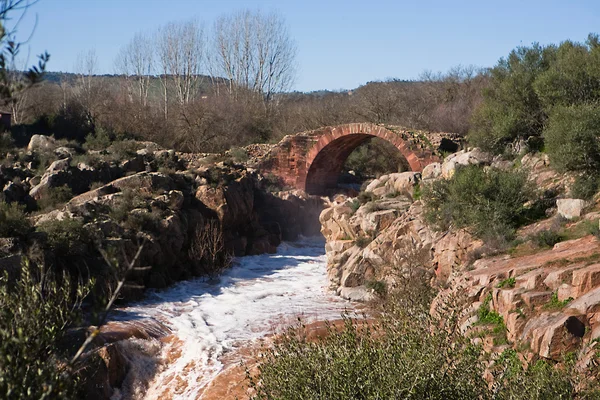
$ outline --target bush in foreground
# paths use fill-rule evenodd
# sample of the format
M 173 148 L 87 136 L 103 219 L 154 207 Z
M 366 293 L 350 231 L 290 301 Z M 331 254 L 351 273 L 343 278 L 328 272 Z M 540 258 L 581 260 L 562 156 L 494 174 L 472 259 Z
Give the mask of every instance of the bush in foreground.
M 487 386 L 483 378 L 483 370 L 479 349 L 455 333 L 437 330 L 432 334 L 428 325 L 431 320 L 426 307 L 409 307 L 399 306 L 388 310 L 381 321 L 376 323 L 355 321 L 347 317 L 341 330 L 330 328 L 327 336 L 315 342 L 308 341 L 295 330 L 290 330 L 274 348 L 267 351 L 264 361 L 259 368 L 260 378 L 250 378 L 251 385 L 256 391 L 255 399 L 469 399 L 486 398 Z
M 306 399 L 420 399 L 500 399 L 505 400 L 595 398 L 582 393 L 575 394 L 576 379 L 569 368 L 559 370 L 550 363 L 540 361 L 524 369 L 513 350 L 504 353 L 491 370 L 496 382 L 491 386 L 483 378 L 487 355 L 461 334 L 456 313 L 459 303 L 456 298 L 435 317 L 428 312 L 432 290 L 418 284 L 408 290 L 397 290 L 386 298 L 380 322 L 362 321 L 345 318 L 343 327 L 336 329 L 330 327 L 328 335 L 315 341 L 307 340 L 302 326 L 289 331 L 270 349 L 266 351 L 257 376 L 248 373 L 249 384 L 255 391 L 254 400 L 271 399 L 287 400 Z
M 75 397 L 76 384 L 66 361 L 58 349 L 58 344 L 65 332 L 65 328 L 71 325 L 79 316 L 77 311 L 79 302 L 87 293 L 93 283 L 85 285 L 77 285 L 74 296 L 68 277 L 57 279 L 42 268 L 31 265 L 25 261 L 18 280 L 9 282 L 8 273 L 0 277 L 0 398 L 15 399 L 29 399 L 60 398 L 70 399 Z

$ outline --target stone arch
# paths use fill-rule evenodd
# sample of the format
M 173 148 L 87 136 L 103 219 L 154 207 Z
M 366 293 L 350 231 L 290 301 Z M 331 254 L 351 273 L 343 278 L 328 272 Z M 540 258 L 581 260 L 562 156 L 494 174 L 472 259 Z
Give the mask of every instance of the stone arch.
M 356 123 L 343 125 L 327 129 L 310 149 L 306 155 L 305 176 L 300 179 L 300 188 L 311 194 L 324 194 L 327 188 L 335 187 L 340 173 L 347 158 L 356 148 L 372 137 L 379 137 L 393 144 L 405 158 L 412 171 L 421 171 L 424 166 L 435 160 L 431 152 L 420 149 L 414 149 L 415 145 L 408 140 L 408 132 L 393 132 L 381 126 L 365 123 Z

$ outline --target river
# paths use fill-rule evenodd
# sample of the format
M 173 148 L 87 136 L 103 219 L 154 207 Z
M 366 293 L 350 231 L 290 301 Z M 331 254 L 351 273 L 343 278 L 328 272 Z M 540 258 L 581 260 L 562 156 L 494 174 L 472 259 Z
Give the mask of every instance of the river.
M 298 317 L 307 322 L 338 319 L 345 308 L 352 308 L 352 304 L 336 296 L 327 289 L 326 266 L 323 238 L 305 238 L 296 242 L 280 244 L 276 254 L 268 254 L 235 259 L 233 267 L 214 280 L 198 279 L 181 282 L 165 290 L 149 292 L 143 301 L 116 310 L 112 320 L 128 323 L 151 321 L 165 326 L 173 333 L 161 343 L 132 339 L 132 345 L 143 348 L 145 356 L 138 356 L 134 363 L 136 369 L 130 372 L 123 389 L 114 395 L 112 399 L 202 399 L 206 387 L 231 363 L 239 363 L 239 358 L 230 356 L 241 349 L 246 348 L 296 322 Z

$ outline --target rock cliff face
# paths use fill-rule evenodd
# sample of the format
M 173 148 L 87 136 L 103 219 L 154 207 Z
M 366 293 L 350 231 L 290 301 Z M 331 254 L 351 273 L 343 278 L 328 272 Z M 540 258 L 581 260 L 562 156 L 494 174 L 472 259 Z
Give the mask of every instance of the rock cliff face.
M 589 211 L 595 205 L 577 199 L 559 198 L 568 196 L 571 177 L 558 174 L 551 169 L 547 157 L 538 155 L 527 155 L 518 163 L 493 158 L 478 149 L 453 154 L 442 163 L 428 165 L 421 174 L 410 172 L 383 176 L 369 184 L 361 195 L 355 199 L 339 196 L 319 215 L 323 234 L 327 240 L 326 246 L 329 276 L 332 285 L 341 296 L 365 301 L 376 296 L 377 282 L 385 283 L 391 288 L 401 276 L 429 280 L 441 289 L 432 306 L 432 312 L 450 299 L 463 301 L 462 330 L 491 352 L 499 353 L 508 348 L 518 349 L 523 360 L 530 361 L 540 357 L 560 362 L 569 351 L 576 355 L 582 368 L 593 362 L 597 340 L 600 336 L 600 241 L 588 232 L 598 232 L 599 213 Z M 423 205 L 418 199 L 421 187 L 436 179 L 447 179 L 453 176 L 458 165 L 482 165 L 488 168 L 522 168 L 529 172 L 530 178 L 548 199 L 548 218 L 519 230 L 517 246 L 511 252 L 500 255 L 486 255 L 487 248 L 464 230 L 434 231 L 424 222 Z M 533 244 L 534 238 L 544 234 L 559 225 L 564 240 L 550 248 Z M 502 332 L 493 333 L 481 310 L 498 316 Z
M 418 192 L 422 177 L 420 173 L 406 172 L 384 176 L 368 185 L 364 195 L 360 200 L 347 198 L 340 196 L 326 209 L 320 214 L 321 230 L 327 241 L 326 248 L 330 281 L 340 295 L 347 298 L 358 300 L 372 299 L 373 293 L 369 288 L 382 281 L 391 286 L 395 284 L 398 276 L 418 270 L 420 274 L 446 280 L 452 271 L 460 268 L 470 252 L 482 244 L 474 239 L 465 231 L 448 232 L 442 233 L 433 231 L 424 221 L 421 201 L 413 199 Z
M 154 143 L 129 141 L 116 143 L 101 151 L 85 151 L 80 148 L 60 146 L 52 137 L 34 135 L 26 151 L 12 156 L 21 160 L 12 163 L 10 168 L 0 166 L 0 182 L 5 189 L 0 194 L 4 201 L 23 204 L 30 210 L 38 210 L 28 216 L 33 228 L 19 236 L 0 238 L 0 269 L 18 270 L 22 254 L 31 255 L 34 248 L 40 261 L 52 264 L 87 265 L 91 271 L 105 279 L 111 279 L 97 249 L 115 249 L 119 256 L 122 248 L 131 258 L 140 244 L 145 244 L 139 259 L 143 269 L 130 277 L 131 284 L 124 295 L 129 298 L 139 295 L 144 287 L 160 288 L 179 280 L 217 271 L 215 264 L 223 264 L 228 257 L 274 252 L 282 240 L 294 240 L 300 235 L 311 235 L 319 232 L 318 215 L 323 207 L 323 200 L 297 191 L 280 192 L 255 170 L 234 162 L 226 156 L 178 153 L 162 149 Z M 53 247 L 52 233 L 72 230 L 77 227 L 66 250 Z M 45 170 L 38 165 L 44 157 L 54 159 Z

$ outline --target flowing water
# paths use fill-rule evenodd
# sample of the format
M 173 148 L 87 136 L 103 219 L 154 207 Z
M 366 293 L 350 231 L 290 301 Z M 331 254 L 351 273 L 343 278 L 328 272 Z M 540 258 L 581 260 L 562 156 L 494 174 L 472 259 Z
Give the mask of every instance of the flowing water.
M 242 257 L 235 260 L 235 265 L 215 281 L 199 279 L 182 282 L 166 290 L 150 292 L 144 301 L 119 309 L 113 319 L 129 323 L 152 320 L 168 327 L 174 335 L 157 350 L 146 342 L 146 353 L 155 351 L 156 365 L 143 360 L 135 360 L 142 366 L 147 363 L 153 377 L 140 388 L 140 381 L 113 398 L 176 399 L 202 399 L 203 389 L 223 370 L 226 356 L 271 334 L 280 332 L 300 317 L 304 322 L 338 319 L 345 308 L 350 308 L 351 304 L 335 296 L 327 290 L 326 265 L 323 239 L 307 238 L 297 242 L 280 244 L 277 254 Z M 139 373 L 132 379 L 143 380 L 145 374 Z

